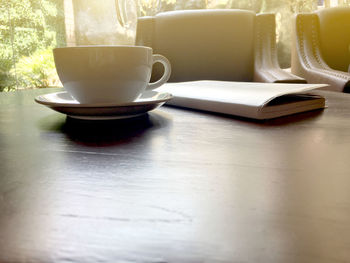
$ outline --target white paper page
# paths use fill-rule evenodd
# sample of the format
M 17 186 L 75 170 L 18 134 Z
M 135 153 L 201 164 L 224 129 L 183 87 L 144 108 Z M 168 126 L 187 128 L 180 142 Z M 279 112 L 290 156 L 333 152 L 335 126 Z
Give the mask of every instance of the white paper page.
M 273 83 L 240 82 L 222 81 L 209 81 L 206 80 L 202 81 L 183 82 L 173 83 L 167 83 L 160 87 L 157 91 L 172 93 L 176 97 L 185 97 L 202 100 L 236 104 L 251 106 L 259 108 L 265 105 L 270 101 L 278 96 L 297 93 L 304 93 L 308 91 L 329 86 L 325 84 L 295 84 Z

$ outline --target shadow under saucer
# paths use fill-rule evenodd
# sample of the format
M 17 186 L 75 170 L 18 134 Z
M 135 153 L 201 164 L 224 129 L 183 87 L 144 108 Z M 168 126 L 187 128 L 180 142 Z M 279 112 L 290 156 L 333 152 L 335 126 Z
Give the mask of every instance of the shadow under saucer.
M 62 127 L 62 132 L 71 140 L 77 143 L 93 146 L 110 146 L 123 143 L 127 143 L 128 141 L 145 134 L 148 130 L 162 127 L 168 123 L 168 119 L 160 114 L 154 113 L 149 114 L 147 113 L 140 116 L 125 119 L 109 120 L 97 120 L 91 121 L 72 118 L 67 116 L 66 121 Z

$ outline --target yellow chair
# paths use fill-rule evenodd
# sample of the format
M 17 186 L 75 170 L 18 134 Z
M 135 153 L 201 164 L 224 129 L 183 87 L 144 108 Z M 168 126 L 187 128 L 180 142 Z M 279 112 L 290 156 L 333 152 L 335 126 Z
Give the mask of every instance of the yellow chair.
M 336 7 L 319 10 L 313 13 L 297 14 L 294 21 L 291 69 L 291 72 L 306 79 L 308 83 L 325 83 L 331 85 L 326 89 L 342 92 L 350 92 L 350 74 L 348 74 L 350 58 L 350 8 L 346 7 Z
M 275 37 L 275 16 L 271 14 L 256 14 L 250 11 L 232 10 L 191 10 L 164 12 L 152 17 L 141 17 L 138 21 L 136 40 L 136 44 L 153 47 L 155 53 L 165 55 L 172 63 L 172 74 L 169 81 L 173 82 L 199 80 L 224 80 L 228 81 L 305 83 L 305 80 L 281 69 L 278 64 Z M 162 70 L 155 67 L 153 78 L 157 78 L 157 72 Z

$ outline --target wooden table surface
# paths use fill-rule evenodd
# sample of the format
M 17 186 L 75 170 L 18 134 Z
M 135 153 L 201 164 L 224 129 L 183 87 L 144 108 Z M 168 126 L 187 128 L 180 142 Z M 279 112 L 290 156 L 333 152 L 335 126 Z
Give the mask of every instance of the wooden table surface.
M 0 262 L 204 262 L 265 263 L 313 262 L 317 263 L 350 262 L 350 95 L 325 92 L 329 107 L 323 111 L 316 111 L 268 121 L 260 122 L 220 115 L 169 107 L 162 107 L 142 117 L 120 121 L 96 122 L 76 121 L 32 101 L 36 95 L 55 91 L 46 89 L 0 93 Z

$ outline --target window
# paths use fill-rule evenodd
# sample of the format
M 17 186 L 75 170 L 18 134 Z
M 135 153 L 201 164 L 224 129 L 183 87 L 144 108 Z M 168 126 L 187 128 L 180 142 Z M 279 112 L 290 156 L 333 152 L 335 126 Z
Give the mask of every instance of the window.
M 52 54 L 52 48 L 57 47 L 85 44 L 115 44 L 120 32 L 116 28 L 117 19 L 115 5 L 116 1 L 124 2 L 124 7 L 129 4 L 131 0 L 0 0 L 0 91 L 6 91 L 25 88 L 40 88 L 60 85 L 55 69 Z M 220 0 L 135 0 L 138 4 L 137 14 L 141 16 L 146 15 L 153 15 L 159 12 L 172 10 L 185 9 L 212 8 L 237 8 L 254 10 L 256 12 L 272 12 L 276 14 L 279 59 L 282 67 L 289 67 L 290 62 L 291 20 L 295 12 L 310 12 L 316 9 L 341 5 L 350 5 L 350 0 Z
M 17 89 L 22 88 L 39 88 L 58 85 L 58 80 L 56 74 L 52 57 L 52 48 L 58 46 L 66 46 L 64 5 L 62 0 L 0 0 L 0 82 L 0 91 Z

